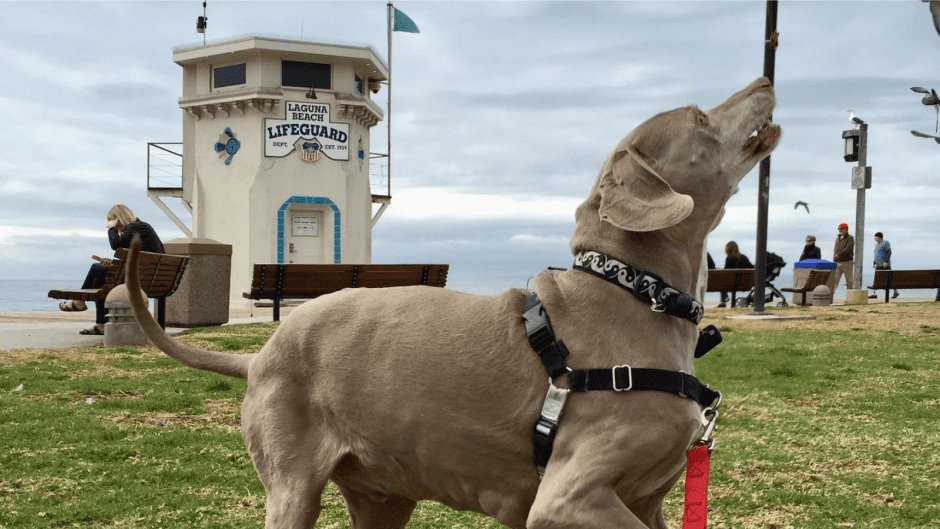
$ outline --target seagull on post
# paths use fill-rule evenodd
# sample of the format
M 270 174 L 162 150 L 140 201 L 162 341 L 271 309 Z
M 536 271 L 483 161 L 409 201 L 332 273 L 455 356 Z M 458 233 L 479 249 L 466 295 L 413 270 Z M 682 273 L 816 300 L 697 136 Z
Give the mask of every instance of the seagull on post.
M 854 109 L 849 109 L 848 111 L 850 120 L 858 127 L 860 125 L 864 125 L 865 123 L 863 120 L 855 115 Z

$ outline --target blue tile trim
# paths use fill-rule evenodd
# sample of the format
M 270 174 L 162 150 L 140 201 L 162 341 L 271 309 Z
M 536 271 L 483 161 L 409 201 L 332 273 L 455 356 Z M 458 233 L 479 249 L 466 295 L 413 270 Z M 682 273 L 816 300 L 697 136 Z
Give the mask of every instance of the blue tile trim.
M 341 264 L 341 213 L 339 208 L 332 200 L 327 197 L 291 196 L 279 207 L 277 214 L 277 264 L 284 264 L 284 248 L 285 212 L 290 205 L 294 203 L 307 204 L 319 204 L 328 205 L 334 213 L 334 264 Z

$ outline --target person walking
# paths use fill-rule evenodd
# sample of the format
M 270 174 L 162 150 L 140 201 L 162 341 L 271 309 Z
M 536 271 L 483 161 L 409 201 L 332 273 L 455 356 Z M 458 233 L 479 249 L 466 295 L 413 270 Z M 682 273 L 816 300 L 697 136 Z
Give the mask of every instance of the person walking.
M 741 254 L 738 246 L 735 241 L 729 241 L 725 247 L 726 259 L 724 269 L 754 268 L 754 266 L 745 255 Z M 720 304 L 716 308 L 725 308 L 728 300 L 728 292 L 721 292 Z M 731 300 L 733 306 L 735 300 Z
M 835 241 L 833 261 L 836 263 L 834 287 L 838 288 L 841 276 L 845 276 L 847 291 L 854 288 L 853 274 L 854 262 L 854 239 L 848 232 L 848 223 L 841 223 L 838 227 L 838 234 Z
M 874 250 L 874 260 L 873 265 L 875 270 L 891 270 L 891 258 L 892 250 L 889 242 L 884 240 L 882 232 L 875 232 L 874 239 L 876 243 Z M 895 288 L 892 299 L 899 297 L 899 292 Z M 869 299 L 877 299 L 877 294 L 870 294 Z
M 815 245 L 816 241 L 816 235 L 807 235 L 805 240 L 806 244 L 800 256 L 799 260 L 802 261 L 808 259 L 814 259 L 821 260 L 821 249 Z

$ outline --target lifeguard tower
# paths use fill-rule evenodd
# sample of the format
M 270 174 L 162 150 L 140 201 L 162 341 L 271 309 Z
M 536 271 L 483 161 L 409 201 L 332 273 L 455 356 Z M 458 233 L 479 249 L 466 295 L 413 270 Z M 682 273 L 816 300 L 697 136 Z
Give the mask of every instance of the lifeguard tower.
M 148 185 L 148 193 L 187 235 L 195 240 L 210 239 L 232 246 L 230 301 L 239 302 L 250 284 L 253 263 L 303 263 L 316 264 L 371 263 L 372 228 L 390 201 L 390 186 L 373 195 L 370 185 L 370 129 L 384 118 L 383 110 L 370 98 L 389 77 L 388 67 L 370 45 L 344 45 L 251 36 L 174 50 L 173 59 L 183 70 L 183 92 L 178 104 L 183 111 L 183 139 L 181 188 L 160 188 Z M 192 226 L 189 230 L 160 200 L 166 197 L 179 197 L 192 214 Z M 374 216 L 372 207 L 381 204 Z

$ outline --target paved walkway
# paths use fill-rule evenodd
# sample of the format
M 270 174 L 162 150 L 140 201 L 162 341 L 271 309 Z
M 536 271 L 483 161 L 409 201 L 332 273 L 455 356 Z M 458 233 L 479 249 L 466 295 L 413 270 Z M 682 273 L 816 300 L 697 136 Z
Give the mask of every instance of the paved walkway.
M 62 348 L 96 345 L 103 343 L 103 335 L 81 335 L 80 331 L 93 325 L 95 314 L 92 306 L 91 310 L 79 312 L 46 311 L 38 312 L 14 312 L 0 314 L 0 350 Z M 272 308 L 257 307 L 252 309 L 244 308 L 234 308 L 230 310 L 228 324 L 237 324 L 272 321 Z M 287 306 L 281 308 L 281 319 L 285 318 L 293 307 Z M 168 327 L 167 331 L 171 334 L 177 334 L 187 329 Z

